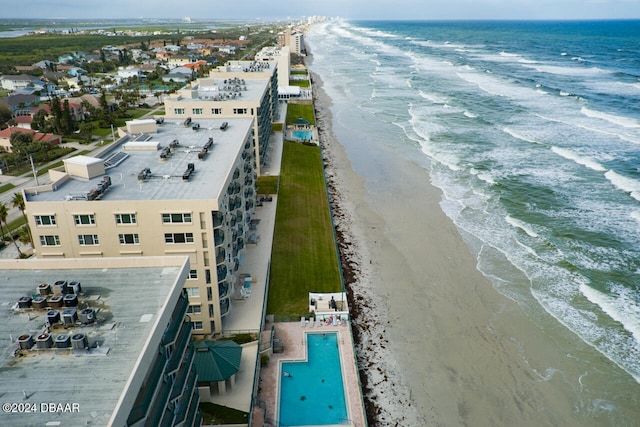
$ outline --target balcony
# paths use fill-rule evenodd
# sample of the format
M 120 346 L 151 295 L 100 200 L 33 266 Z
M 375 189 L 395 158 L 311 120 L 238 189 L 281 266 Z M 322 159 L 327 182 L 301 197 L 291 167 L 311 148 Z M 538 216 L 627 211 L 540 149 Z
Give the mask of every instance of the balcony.
M 222 226 L 222 225 L 224 221 L 224 216 L 222 212 L 216 211 L 212 211 L 212 215 L 213 227 L 216 228 Z
M 184 354 L 184 350 L 187 346 L 189 340 L 191 336 L 191 332 L 192 328 L 191 322 L 187 321 L 183 322 L 183 326 L 177 339 L 175 346 L 175 350 L 172 355 L 167 364 L 166 371 L 168 373 L 175 371 L 179 366 Z
M 239 168 L 237 168 L 234 170 L 233 177 L 234 180 L 239 178 L 240 174 L 240 172 Z
M 228 270 L 226 265 L 222 265 L 217 267 L 217 273 L 218 283 L 222 281 L 227 277 L 228 271 Z
M 219 293 L 219 299 L 221 300 L 229 296 L 230 284 L 226 281 L 218 283 Z
M 187 385 L 183 388 L 188 392 L 183 394 L 183 398 L 181 399 L 179 405 L 179 409 L 176 415 L 175 423 L 177 425 L 184 421 L 187 414 L 187 410 L 194 407 L 197 409 L 199 401 L 199 396 L 197 392 L 190 392 L 195 389 L 196 374 L 194 369 L 188 377 Z M 185 425 L 191 425 L 186 423 L 185 423 Z
M 171 401 L 183 395 L 183 389 L 186 382 L 189 374 L 191 370 L 192 361 L 194 357 L 194 351 L 192 346 L 189 346 L 187 355 L 181 367 L 176 376 L 176 379 L 172 389 L 172 392 L 170 398 Z
M 226 258 L 226 250 L 222 247 L 218 247 L 216 251 L 216 265 L 218 265 L 224 263 Z
M 220 307 L 221 317 L 225 316 L 230 310 L 230 299 L 228 298 L 226 298 L 221 301 L 220 302 Z
M 127 421 L 127 425 L 131 425 L 142 419 L 146 414 L 158 384 L 163 373 L 166 362 L 166 357 L 163 352 L 157 356 L 157 358 L 145 385 L 140 390 Z
M 224 232 L 220 229 L 215 229 L 214 232 L 214 242 L 215 246 L 219 246 L 223 244 L 225 239 L 225 237 Z
M 171 323 L 166 328 L 161 341 L 162 345 L 166 345 L 174 341 L 180 327 L 182 323 L 188 308 L 189 303 L 187 298 L 185 298 L 183 293 L 180 297 L 176 306 L 173 311 L 171 319 Z

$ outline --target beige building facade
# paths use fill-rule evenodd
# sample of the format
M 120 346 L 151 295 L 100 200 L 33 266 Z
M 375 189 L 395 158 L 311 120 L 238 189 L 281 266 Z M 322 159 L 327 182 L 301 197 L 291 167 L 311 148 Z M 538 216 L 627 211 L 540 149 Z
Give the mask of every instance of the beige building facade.
M 69 159 L 61 169 L 50 171 L 52 184 L 25 190 L 26 211 L 34 240 L 36 256 L 43 259 L 146 256 L 188 256 L 190 261 L 190 272 L 185 284 L 190 302 L 188 313 L 192 320 L 194 334 L 208 335 L 221 332 L 222 319 L 231 309 L 242 254 L 248 238 L 248 226 L 255 211 L 255 159 L 253 141 L 253 117 L 224 120 L 165 120 L 157 125 L 157 132 L 126 136 L 120 145 L 95 158 Z M 101 165 L 103 173 L 96 173 Z
M 255 118 L 253 129 L 257 174 L 261 176 L 261 167 L 268 147 L 275 115 L 277 111 L 278 99 L 277 95 L 278 85 L 277 63 L 273 61 L 256 62 L 252 61 L 237 61 L 210 71 L 210 77 L 197 79 L 188 86 L 165 98 L 165 117 L 169 119 L 195 120 L 210 119 Z

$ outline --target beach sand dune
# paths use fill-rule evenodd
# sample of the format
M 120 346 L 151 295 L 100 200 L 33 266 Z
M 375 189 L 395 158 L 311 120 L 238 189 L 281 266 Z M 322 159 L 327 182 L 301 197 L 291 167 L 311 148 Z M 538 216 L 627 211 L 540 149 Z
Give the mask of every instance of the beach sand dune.
M 441 192 L 431 185 L 425 168 L 392 153 L 383 153 L 377 163 L 390 191 L 379 193 L 368 192 L 363 178 L 355 173 L 345 150 L 332 131 L 331 101 L 323 91 L 320 77 L 312 73 L 317 118 L 344 273 L 351 304 L 356 348 L 369 425 L 424 426 L 498 426 L 585 425 L 571 415 L 574 411 L 566 384 L 559 375 L 545 377 L 545 366 L 556 366 L 566 354 L 559 344 L 550 343 L 514 302 L 500 295 L 476 267 L 476 259 L 456 228 L 440 208 Z M 525 342 L 529 358 L 536 359 L 538 366 L 532 366 L 522 350 Z M 580 372 L 567 372 L 578 377 Z

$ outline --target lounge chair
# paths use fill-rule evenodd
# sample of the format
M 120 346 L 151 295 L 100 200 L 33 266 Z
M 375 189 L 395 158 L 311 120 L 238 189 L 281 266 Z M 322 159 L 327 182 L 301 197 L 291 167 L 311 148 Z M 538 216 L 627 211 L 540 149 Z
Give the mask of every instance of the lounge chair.
M 306 321 L 305 317 L 301 317 L 301 320 L 300 321 L 301 327 L 305 327 L 306 325 Z
M 315 320 L 314 318 L 310 318 L 309 321 L 309 327 L 314 328 L 315 326 Z

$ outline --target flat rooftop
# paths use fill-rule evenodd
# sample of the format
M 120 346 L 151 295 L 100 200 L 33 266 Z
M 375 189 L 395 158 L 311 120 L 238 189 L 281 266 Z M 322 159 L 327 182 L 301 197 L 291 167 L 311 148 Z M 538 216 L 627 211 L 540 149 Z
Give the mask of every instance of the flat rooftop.
M 172 95 L 169 99 L 175 101 L 193 102 L 194 100 L 209 101 L 240 101 L 259 102 L 262 98 L 266 88 L 268 87 L 269 80 L 267 76 L 263 79 L 253 79 L 238 77 L 229 78 L 215 77 L 201 78 L 194 82 L 190 85 L 178 91 L 176 95 Z
M 238 119 L 201 120 L 195 119 L 186 127 L 183 120 L 166 119 L 158 128 L 158 133 L 131 136 L 119 146 L 100 156 L 104 160 L 118 153 L 122 153 L 120 162 L 106 169 L 106 173 L 111 179 L 111 187 L 101 195 L 101 200 L 151 200 L 186 199 L 193 200 L 218 198 L 224 189 L 223 185 L 252 128 L 253 118 L 236 118 Z M 86 196 L 102 179 L 103 175 L 88 180 L 83 178 L 72 178 L 56 187 L 55 191 L 41 191 L 36 194 L 26 194 L 28 202 L 40 202 L 74 200 L 87 200 Z M 177 139 L 179 144 L 165 160 L 160 158 L 161 152 Z M 214 143 L 203 160 L 198 159 L 198 154 L 211 137 Z M 196 167 L 189 180 L 183 180 L 183 175 L 190 162 Z M 146 145 L 148 149 L 124 150 L 123 145 L 128 144 Z M 150 175 L 143 181 L 139 181 L 138 176 L 143 169 L 150 169 Z M 223 121 L 229 123 L 225 131 L 219 129 Z M 83 164 L 90 163 L 85 156 L 78 156 Z M 198 131 L 191 129 L 196 124 L 200 126 Z
M 178 280 L 185 259 L 173 257 L 164 259 L 145 257 L 145 259 L 60 260 L 54 261 L 31 260 L 15 261 L 0 261 L 2 286 L 0 290 L 0 394 L 3 403 L 35 404 L 30 413 L 4 413 L 0 424 L 16 427 L 53 425 L 57 426 L 106 425 L 131 374 L 143 347 L 168 299 L 183 284 Z M 17 309 L 19 298 L 36 295 L 39 284 L 47 282 L 52 286 L 58 280 L 77 281 L 81 283 L 78 310 L 90 307 L 95 309 L 97 323 L 82 326 L 78 324 L 54 327 L 49 334 L 55 338 L 60 334 L 72 336 L 82 333 L 87 336 L 89 349 L 56 348 L 19 350 L 18 338 L 30 333 L 34 338 L 47 331 L 46 324 L 48 309 Z M 76 404 L 77 411 L 55 413 L 42 411 L 42 403 Z M 54 270 L 48 269 L 55 264 L 62 268 Z M 22 261 L 22 269 L 12 269 Z M 138 268 L 136 264 L 148 266 Z

